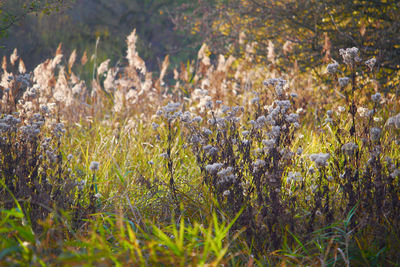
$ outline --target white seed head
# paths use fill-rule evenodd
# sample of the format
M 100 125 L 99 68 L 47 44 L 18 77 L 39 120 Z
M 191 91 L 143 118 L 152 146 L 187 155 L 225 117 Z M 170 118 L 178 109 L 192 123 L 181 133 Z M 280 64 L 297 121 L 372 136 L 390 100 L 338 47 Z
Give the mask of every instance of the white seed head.
M 92 161 L 90 164 L 89 169 L 94 172 L 98 170 L 99 168 L 99 162 L 95 161 Z
M 344 88 L 349 83 L 350 79 L 347 77 L 341 77 L 343 78 L 339 78 L 338 80 L 340 87 Z

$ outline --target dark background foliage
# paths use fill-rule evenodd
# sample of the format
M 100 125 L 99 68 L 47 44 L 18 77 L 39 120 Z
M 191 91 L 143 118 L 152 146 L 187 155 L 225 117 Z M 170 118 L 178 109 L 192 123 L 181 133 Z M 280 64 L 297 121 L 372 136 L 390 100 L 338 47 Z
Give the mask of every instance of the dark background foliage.
M 192 14 L 200 13 L 204 16 L 198 16 L 190 20 L 185 20 L 183 15 L 179 25 L 183 28 L 188 27 L 196 30 L 212 47 L 213 51 L 243 55 L 243 43 L 248 44 L 256 41 L 255 52 L 260 62 L 271 63 L 267 56 L 270 50 L 270 41 L 274 43 L 275 53 L 278 57 L 277 62 L 283 71 L 289 69 L 296 61 L 301 71 L 305 72 L 320 65 L 322 59 L 329 63 L 333 57 L 337 61 L 340 57 L 338 53 L 339 48 L 358 47 L 366 57 L 376 57 L 380 71 L 377 77 L 384 82 L 388 76 L 393 76 L 400 67 L 400 2 L 395 0 L 359 1 L 349 1 L 329 0 L 325 1 L 313 0 L 244 0 L 216 1 L 202 0 L 190 7 L 196 12 L 188 11 Z M 241 41 L 240 34 L 244 34 Z
M 126 52 L 126 36 L 136 27 L 139 38 L 138 50 L 141 57 L 145 60 L 148 69 L 153 70 L 158 69 L 164 57 L 168 54 L 172 63 L 189 60 L 198 43 L 194 43 L 195 37 L 182 31 L 176 30 L 170 10 L 184 3 L 185 1 L 162 0 L 140 1 L 119 0 L 115 1 L 97 0 L 55 1 L 60 3 L 57 9 L 49 9 L 43 4 L 32 9 L 24 9 L 24 5 L 34 2 L 48 2 L 46 1 L 18 0 L 6 0 L 2 7 L 2 19 L 6 20 L 2 28 L 3 37 L 1 43 L 3 47 L 0 51 L 0 55 L 10 55 L 15 47 L 24 60 L 28 70 L 30 70 L 54 53 L 59 43 L 63 43 L 63 49 L 67 56 L 73 49 L 77 49 L 78 56 L 87 51 L 89 59 L 94 52 L 97 37 L 100 37 L 97 56 L 100 60 L 110 58 L 113 63 L 123 58 Z M 14 17 L 6 16 L 6 13 L 15 15 L 15 21 L 11 22 Z

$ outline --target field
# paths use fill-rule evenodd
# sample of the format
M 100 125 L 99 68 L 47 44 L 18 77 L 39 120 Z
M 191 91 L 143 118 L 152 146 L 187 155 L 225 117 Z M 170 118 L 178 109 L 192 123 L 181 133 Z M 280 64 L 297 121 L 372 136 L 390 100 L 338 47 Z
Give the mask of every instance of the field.
M 400 150 L 400 113 L 398 91 L 389 90 L 376 81 L 376 58 L 366 58 L 358 48 L 338 47 L 340 57 L 328 63 L 319 62 L 321 77 L 299 72 L 294 61 L 285 73 L 273 64 L 259 64 L 249 48 L 242 57 L 216 55 L 210 59 L 210 51 L 206 44 L 201 47 L 196 60 L 172 69 L 166 56 L 157 75 L 148 71 L 136 48 L 137 36 L 134 30 L 127 38 L 126 64 L 110 66 L 110 61 L 96 62 L 96 58 L 75 51 L 65 56 L 60 46 L 54 56 L 37 66 L 28 74 L 17 50 L 3 59 L 0 89 L 0 266 L 91 266 L 187 266 L 273 266 L 277 265 L 336 266 L 395 266 L 400 264 Z M 88 83 L 74 70 L 93 65 L 93 80 Z M 398 73 L 391 79 L 397 85 Z

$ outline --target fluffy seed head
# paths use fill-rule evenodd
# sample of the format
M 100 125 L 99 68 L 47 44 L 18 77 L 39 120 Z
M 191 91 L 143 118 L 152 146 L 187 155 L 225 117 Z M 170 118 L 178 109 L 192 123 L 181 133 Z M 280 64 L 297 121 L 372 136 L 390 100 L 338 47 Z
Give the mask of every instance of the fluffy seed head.
M 99 162 L 95 161 L 92 161 L 90 164 L 89 169 L 94 172 L 98 170 L 99 168 Z

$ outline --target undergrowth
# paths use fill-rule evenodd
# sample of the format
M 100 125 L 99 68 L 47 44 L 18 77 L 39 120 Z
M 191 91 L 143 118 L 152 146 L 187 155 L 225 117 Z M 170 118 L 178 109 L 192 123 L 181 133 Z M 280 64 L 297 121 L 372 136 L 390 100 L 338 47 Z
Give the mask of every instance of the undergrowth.
M 108 67 L 109 60 L 97 65 L 89 87 L 73 70 L 78 58 L 75 51 L 66 61 L 60 48 L 55 57 L 42 63 L 31 73 L 27 73 L 16 51 L 2 62 L 1 92 L 0 140 L 1 182 L 0 261 L 2 265 L 152 265 L 265 266 L 278 264 L 338 266 L 363 265 L 399 265 L 400 233 L 399 140 L 400 118 L 396 95 L 376 86 L 373 78 L 378 62 L 374 59 L 363 59 L 357 48 L 340 49 L 341 58 L 327 66 L 324 81 L 294 71 L 283 75 L 271 66 L 259 66 L 253 63 L 251 53 L 241 58 L 219 56 L 215 62 L 210 60 L 208 48 L 204 44 L 199 52 L 197 63 L 185 65 L 173 70 L 175 84 L 166 84 L 163 79 L 168 71 L 168 56 L 163 62 L 159 77 L 154 78 L 136 51 L 135 31 L 128 37 L 127 66 Z

